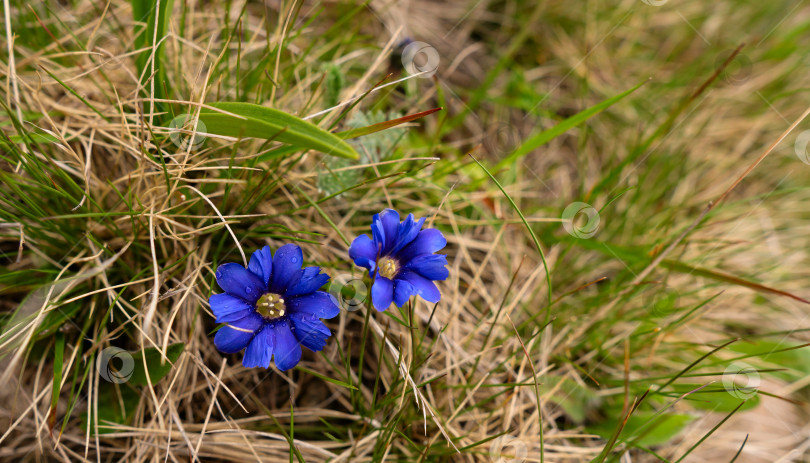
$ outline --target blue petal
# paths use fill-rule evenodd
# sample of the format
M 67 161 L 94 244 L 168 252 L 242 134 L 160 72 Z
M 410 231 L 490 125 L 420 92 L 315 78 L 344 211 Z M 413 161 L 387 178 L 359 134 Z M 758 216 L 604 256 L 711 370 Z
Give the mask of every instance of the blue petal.
M 373 240 L 364 234 L 365 235 L 360 235 L 354 239 L 349 249 L 349 255 L 356 265 L 367 268 L 372 272 L 376 263 L 378 249 Z
M 397 276 L 397 280 L 404 280 L 411 284 L 414 288 L 417 294 L 427 301 L 433 303 L 439 302 L 441 295 L 435 284 L 430 280 L 422 276 L 415 272 L 408 270 L 404 270 Z
M 402 307 L 408 300 L 411 296 L 417 294 L 416 289 L 408 281 L 397 279 L 394 282 L 395 285 L 394 290 L 394 302 L 398 307 Z
M 254 336 L 256 330 L 259 330 L 264 324 L 264 320 L 257 314 L 253 312 L 241 319 L 224 326 L 217 331 L 214 338 L 214 342 L 218 350 L 224 353 L 235 353 L 240 351 L 245 348 Z
M 447 262 L 446 256 L 441 254 L 428 254 L 426 255 L 418 256 L 409 261 L 404 268 L 415 271 L 424 277 L 431 280 L 445 280 L 449 275 L 448 269 L 446 268 Z
M 387 278 L 378 275 L 375 279 L 373 283 L 371 292 L 373 305 L 378 311 L 385 311 L 390 305 L 393 299 L 393 294 L 394 290 L 393 281 Z
M 290 323 L 286 322 L 277 323 L 271 328 L 275 336 L 274 343 L 274 361 L 277 368 L 283 371 L 289 370 L 298 364 L 302 355 L 300 344 L 291 331 Z
M 384 237 L 382 249 L 382 254 L 387 254 L 397 242 L 400 228 L 400 217 L 398 211 L 391 209 L 385 209 L 377 215 L 379 221 L 382 227 L 384 233 Z
M 272 272 L 272 254 L 269 246 L 264 246 L 264 247 L 254 252 L 251 257 L 248 267 L 250 271 L 261 278 L 264 283 L 265 289 L 269 286 L 269 283 Z
M 269 368 L 270 362 L 274 351 L 275 345 L 274 332 L 270 325 L 265 324 L 263 329 L 255 335 L 248 345 L 242 363 L 245 368 L 252 368 L 256 367 Z
M 244 300 L 226 293 L 210 295 L 209 301 L 210 307 L 216 318 L 216 323 L 224 323 L 238 320 L 244 317 L 253 310 L 253 306 Z
M 291 314 L 289 318 L 293 323 L 295 330 L 294 334 L 300 343 L 311 350 L 316 351 L 321 351 L 325 346 L 327 338 L 331 335 L 331 331 L 315 316 L 299 312 Z
M 303 261 L 303 255 L 300 247 L 294 244 L 287 244 L 277 250 L 273 259 L 273 273 L 271 279 L 269 288 L 271 292 L 279 294 L 284 294 L 287 287 L 299 274 Z
M 404 247 L 397 253 L 397 257 L 400 262 L 407 262 L 418 256 L 433 253 L 444 248 L 447 242 L 445 238 L 439 230 L 430 228 L 420 231 L 412 242 Z
M 285 303 L 291 313 L 301 312 L 313 315 L 319 318 L 328 319 L 333 318 L 339 314 L 340 310 L 337 304 L 337 300 L 329 293 L 322 291 L 318 291 L 305 295 L 295 297 Z
M 404 247 L 414 241 L 422 227 L 426 218 L 422 218 L 417 221 L 414 218 L 413 214 L 409 214 L 405 221 L 402 222 L 399 229 L 397 242 L 390 252 L 395 253 Z
M 374 248 L 378 250 L 382 253 L 385 248 L 386 239 L 384 229 L 381 221 L 378 214 L 374 214 L 371 225 L 372 237 L 373 244 Z
M 320 288 L 329 281 L 329 275 L 324 273 L 320 273 L 320 267 L 308 267 L 299 271 L 301 276 L 297 278 L 297 282 L 292 286 L 287 288 L 286 296 L 290 297 L 312 293 Z
M 260 296 L 264 293 L 264 286 L 261 279 L 250 271 L 236 263 L 227 263 L 218 267 L 215 273 L 218 284 L 225 292 L 243 299 L 252 304 L 256 302 Z

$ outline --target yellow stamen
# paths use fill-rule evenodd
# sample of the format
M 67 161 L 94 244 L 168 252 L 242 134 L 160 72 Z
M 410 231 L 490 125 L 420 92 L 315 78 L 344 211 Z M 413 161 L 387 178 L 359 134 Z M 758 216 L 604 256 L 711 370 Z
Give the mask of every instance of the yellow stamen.
M 280 295 L 272 293 L 267 293 L 260 297 L 256 304 L 256 309 L 259 314 L 267 320 L 272 320 L 285 316 L 286 307 L 284 303 L 284 300 Z
M 397 262 L 393 259 L 388 257 L 382 257 L 378 262 L 379 273 L 380 275 L 389 279 L 393 279 L 399 271 L 399 267 Z

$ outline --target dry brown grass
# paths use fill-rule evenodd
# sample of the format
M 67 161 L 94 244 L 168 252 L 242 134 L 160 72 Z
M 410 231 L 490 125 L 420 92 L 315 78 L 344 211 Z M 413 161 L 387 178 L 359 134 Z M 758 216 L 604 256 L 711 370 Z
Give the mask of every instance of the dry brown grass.
M 205 102 L 236 98 L 232 75 L 217 71 L 237 69 L 236 49 L 253 58 L 296 32 L 278 68 L 271 59 L 267 74 L 286 79 L 276 91 L 265 81 L 260 102 L 302 116 L 326 109 L 321 64 L 328 59 L 349 77 L 339 101 L 360 95 L 387 74 L 388 57 L 403 36 L 434 44 L 443 60 L 436 80 L 413 79 L 401 85 L 411 91 L 380 91 L 353 111 L 382 107 L 407 114 L 444 104 L 447 116 L 423 119 L 408 129 L 416 134 L 400 143 L 397 160 L 353 166 L 372 182 L 311 208 L 325 157 L 313 152 L 252 164 L 276 145 L 212 136 L 200 147 L 177 147 L 166 136 L 155 111 L 153 80 L 141 79 L 134 62 L 131 10 L 126 3 L 51 5 L 63 23 L 40 13 L 42 24 L 15 23 L 12 29 L 54 34 L 50 45 L 36 50 L 14 42 L 15 74 L 3 62 L 4 101 L 34 127 L 60 141 L 27 154 L 72 178 L 90 196 L 77 205 L 60 198 L 42 199 L 54 211 L 51 228 L 35 222 L 0 227 L 1 251 L 15 259 L 24 231 L 21 259 L 4 265 L 5 271 L 48 268 L 75 277 L 68 282 L 2 286 L 1 308 L 23 323 L 0 340 L 5 365 L 0 392 L 0 459 L 8 461 L 286 461 L 291 458 L 288 436 L 294 420 L 295 446 L 305 461 L 453 460 L 493 462 L 491 438 L 504 433 L 526 449 L 527 461 L 542 461 L 556 462 L 591 461 L 606 442 L 585 429 L 604 417 L 607 402 L 623 403 L 623 378 L 654 387 L 649 377 L 673 375 L 723 341 L 774 332 L 792 346 L 806 341 L 806 304 L 691 272 L 679 272 L 657 265 L 638 275 L 807 108 L 801 93 L 808 83 L 803 52 L 768 55 L 777 47 L 808 45 L 786 33 L 810 22 L 806 7 L 758 18 L 755 5 L 685 3 L 657 8 L 626 0 L 607 10 L 591 1 L 581 8 L 564 3 L 375 1 L 358 16 L 364 37 L 334 46 L 337 3 L 328 2 L 320 18 L 302 29 L 284 27 L 291 1 L 248 5 L 241 21 L 243 41 L 224 47 L 223 16 L 232 28 L 243 6 L 187 2 L 184 21 L 173 15 L 165 49 L 176 107 L 195 108 Z M 441 285 L 443 301 L 435 307 L 419 299 L 411 308 L 412 330 L 379 313 L 370 314 L 364 370 L 356 371 L 364 333 L 364 312 L 344 312 L 329 324 L 334 333 L 322 355 L 304 354 L 303 368 L 357 385 L 357 393 L 303 371 L 249 370 L 214 347 L 210 333 L 216 326 L 207 304 L 215 266 L 268 243 L 274 249 L 291 238 L 302 239 L 305 258 L 334 276 L 351 272 L 344 237 L 366 233 L 371 214 L 390 206 L 425 217 L 447 234 L 450 278 Z M 794 133 L 773 152 L 668 257 L 692 266 L 720 271 L 805 297 L 807 168 L 793 154 Z M 805 405 L 766 396 L 757 408 L 737 414 L 684 461 L 729 461 L 748 437 L 738 462 L 803 461 L 808 434 Z M 650 76 L 654 78 L 629 100 L 538 149 L 516 167 L 506 188 L 541 236 L 554 283 L 554 322 L 539 335 L 543 317 L 521 326 L 546 307 L 545 267 L 517 215 L 491 184 L 469 189 L 483 175 L 463 155 L 482 144 L 487 163 L 535 131 L 618 93 Z M 110 386 L 88 364 L 111 343 L 133 351 L 156 348 L 162 352 L 178 341 L 186 345 L 165 379 L 144 388 L 128 423 L 111 423 L 105 435 L 81 427 L 80 413 L 98 413 L 98 391 Z M 716 70 L 717 57 L 744 41 L 751 66 L 733 82 L 723 75 L 640 157 L 623 169 L 616 169 L 677 105 Z M 638 188 L 603 211 L 599 239 L 617 247 L 613 256 L 572 244 L 557 223 L 565 205 L 583 199 L 601 208 L 629 185 Z M 651 323 L 643 297 L 619 297 L 646 286 L 673 288 L 685 310 L 722 292 L 685 323 L 639 342 L 631 336 Z M 726 414 L 701 411 L 682 400 L 674 410 L 696 415 L 687 431 L 656 451 L 666 459 L 678 459 Z M 63 385 L 55 411 L 51 411 L 54 333 L 37 331 L 48 314 L 77 307 L 77 316 L 58 329 L 66 338 Z M 804 396 L 807 377 L 797 365 L 794 379 L 763 378 L 762 390 L 798 401 Z M 564 385 L 563 379 L 593 392 L 579 422 L 558 401 L 579 389 Z M 533 116 L 511 87 L 519 73 L 524 84 L 543 97 Z M 73 371 L 89 372 L 67 426 L 59 432 L 70 402 Z M 482 97 L 473 92 L 514 43 L 517 47 Z M 642 265 L 626 261 L 618 248 L 638 246 L 651 258 Z M 31 175 L 18 164 L 3 162 L 3 172 L 27 182 Z M 316 2 L 304 2 L 297 27 L 318 10 Z M 632 451 L 622 461 L 659 461 L 647 453 Z M 619 178 L 600 192 L 593 189 L 615 169 Z M 3 206 L 23 200 L 4 187 Z M 77 51 L 77 40 L 98 46 L 94 51 Z M 110 212 L 108 217 L 74 215 L 92 210 Z M 526 17 L 538 24 L 521 37 Z M 55 231 L 61 228 L 77 238 L 72 243 Z M 538 409 L 533 378 L 542 384 Z M 31 12 L 17 6 L 10 9 L 13 17 Z M 382 409 L 367 409 L 379 400 L 391 400 Z M 243 71 L 258 63 L 246 59 L 238 63 Z M 70 94 L 45 69 L 76 91 Z M 465 114 L 468 103 L 478 97 L 480 104 Z M 652 321 L 664 326 L 678 316 Z M 321 125 L 338 120 L 336 110 Z

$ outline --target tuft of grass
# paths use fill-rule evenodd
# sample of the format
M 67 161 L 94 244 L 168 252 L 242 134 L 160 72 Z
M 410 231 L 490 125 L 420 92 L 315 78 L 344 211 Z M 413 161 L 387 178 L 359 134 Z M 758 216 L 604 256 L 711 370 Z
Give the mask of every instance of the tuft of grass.
M 804 425 L 808 370 L 806 179 L 807 10 L 790 2 L 619 2 L 615 4 L 501 1 L 321 2 L 293 0 L 274 2 L 70 2 L 5 0 L 0 62 L 0 361 L 0 460 L 392 461 L 772 461 L 771 456 L 803 453 L 801 438 L 783 435 Z M 324 352 L 306 354 L 296 370 L 244 370 L 239 355 L 221 355 L 210 340 L 216 328 L 207 300 L 217 290 L 213 269 L 264 245 L 300 244 L 309 264 L 364 284 L 337 293 L 367 303 L 369 282 L 348 260 L 347 245 L 386 206 L 423 216 L 446 235 L 450 274 L 437 305 L 415 299 L 401 309 L 341 311 Z M 440 59 L 436 74 L 411 74 L 402 62 L 407 38 L 428 44 Z

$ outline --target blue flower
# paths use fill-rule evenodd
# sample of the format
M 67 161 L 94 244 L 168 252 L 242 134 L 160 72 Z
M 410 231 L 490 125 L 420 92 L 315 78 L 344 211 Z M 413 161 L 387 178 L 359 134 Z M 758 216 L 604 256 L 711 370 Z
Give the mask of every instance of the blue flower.
M 236 353 L 246 348 L 242 364 L 246 367 L 269 367 L 272 357 L 277 368 L 284 371 L 296 366 L 302 357 L 301 344 L 314 351 L 322 350 L 331 332 L 319 319 L 330 319 L 340 314 L 336 301 L 328 292 L 318 291 L 329 279 L 328 275 L 320 272 L 319 266 L 302 268 L 303 258 L 301 249 L 297 245 L 287 244 L 278 249 L 273 257 L 268 246 L 254 252 L 247 268 L 234 262 L 220 265 L 216 272 L 217 283 L 226 292 L 210 296 L 209 302 L 217 322 L 226 324 L 215 335 L 214 344 L 223 353 Z
M 399 308 L 413 295 L 418 295 L 427 301 L 435 303 L 440 300 L 441 295 L 433 281 L 447 279 L 449 272 L 445 267 L 447 260 L 445 255 L 433 254 L 446 246 L 446 239 L 438 229 L 421 229 L 425 219 L 415 220 L 412 213 L 401 223 L 398 211 L 386 209 L 374 215 L 371 226 L 372 238 L 367 235 L 360 235 L 351 244 L 349 254 L 356 265 L 367 268 L 373 280 L 371 293 L 373 306 L 379 311 L 385 311 L 393 301 Z

